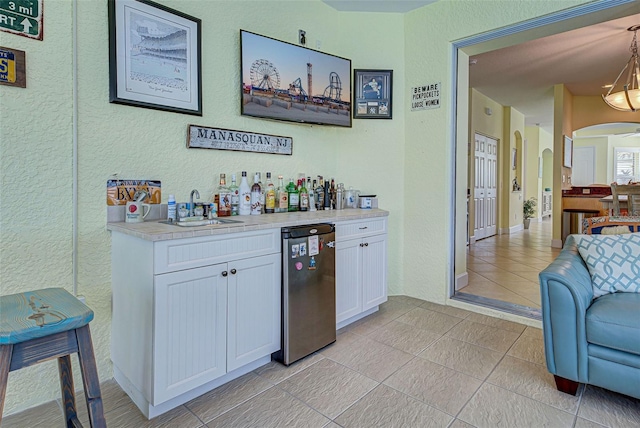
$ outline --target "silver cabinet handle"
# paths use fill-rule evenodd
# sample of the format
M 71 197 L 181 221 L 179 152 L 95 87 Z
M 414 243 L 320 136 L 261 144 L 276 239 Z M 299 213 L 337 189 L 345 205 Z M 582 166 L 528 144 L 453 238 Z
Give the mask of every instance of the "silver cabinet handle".
M 228 273 L 227 271 L 224 271 L 220 274 L 224 277 L 227 277 Z
M 231 269 L 231 274 L 235 275 L 237 273 L 236 269 Z

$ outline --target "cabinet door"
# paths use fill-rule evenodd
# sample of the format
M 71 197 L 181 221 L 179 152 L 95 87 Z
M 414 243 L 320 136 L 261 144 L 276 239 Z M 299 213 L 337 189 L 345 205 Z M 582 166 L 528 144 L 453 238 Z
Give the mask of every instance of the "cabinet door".
M 280 349 L 281 327 L 281 263 L 280 254 L 274 254 L 229 263 L 228 335 L 227 348 L 227 370 L 231 371 Z
M 336 322 L 339 323 L 356 315 L 362 312 L 362 293 L 361 280 L 362 260 L 360 255 L 362 242 L 361 238 L 352 240 L 342 241 L 336 242 L 336 305 Z
M 226 268 L 226 264 L 216 265 L 158 275 L 154 278 L 155 296 L 154 312 L 153 379 L 153 395 L 151 403 L 157 405 L 219 377 L 226 373 L 227 289 L 227 278 L 222 275 Z
M 362 311 L 365 311 L 382 303 L 387 300 L 387 235 L 386 234 L 363 238 L 362 257 L 362 282 L 363 304 Z

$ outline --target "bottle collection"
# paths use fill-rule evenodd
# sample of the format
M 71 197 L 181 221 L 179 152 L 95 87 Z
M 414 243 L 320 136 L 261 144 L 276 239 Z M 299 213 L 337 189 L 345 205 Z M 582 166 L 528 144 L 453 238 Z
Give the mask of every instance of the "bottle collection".
M 239 187 L 236 183 L 236 174 L 231 174 L 231 184 L 227 186 L 226 174 L 221 173 L 218 186 L 215 190 L 209 207 L 206 211 L 209 217 L 223 216 L 254 215 L 290 212 L 303 212 L 321 210 L 342 209 L 350 206 L 345 201 L 346 194 L 342 183 L 336 184 L 334 179 L 326 180 L 320 175 L 314 180 L 301 174 L 297 180 L 291 178 L 285 187 L 283 175 L 278 176 L 277 188 L 274 183 L 270 172 L 266 172 L 266 180 L 263 184 L 261 173 L 256 172 L 253 177 L 253 183 L 249 184 L 247 172 L 242 171 Z

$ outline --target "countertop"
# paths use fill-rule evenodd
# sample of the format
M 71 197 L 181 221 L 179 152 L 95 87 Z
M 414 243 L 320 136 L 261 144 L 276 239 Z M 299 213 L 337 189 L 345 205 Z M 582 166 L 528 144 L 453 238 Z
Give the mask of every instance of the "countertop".
M 385 217 L 389 215 L 388 211 L 380 209 L 346 209 L 342 210 L 335 210 L 266 214 L 258 215 L 225 217 L 223 218 L 242 221 L 242 223 L 237 223 L 191 227 L 183 227 L 161 223 L 157 221 L 147 221 L 140 223 L 129 223 L 123 222 L 107 223 L 107 230 L 134 236 L 144 240 L 153 241 L 160 241 L 205 236 L 236 233 L 254 230 L 286 227 L 300 225 L 374 218 L 379 217 Z

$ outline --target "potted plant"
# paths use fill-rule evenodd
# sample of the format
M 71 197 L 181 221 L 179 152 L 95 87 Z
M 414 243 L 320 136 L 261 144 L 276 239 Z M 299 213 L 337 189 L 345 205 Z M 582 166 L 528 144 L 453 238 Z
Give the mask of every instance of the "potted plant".
M 524 229 L 529 229 L 530 219 L 534 216 L 535 212 L 535 208 L 537 204 L 535 197 L 531 197 L 523 202 L 523 211 Z

